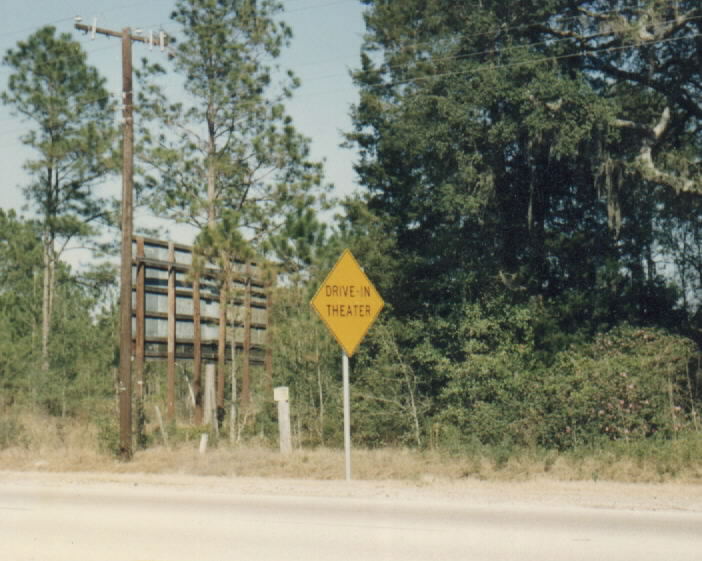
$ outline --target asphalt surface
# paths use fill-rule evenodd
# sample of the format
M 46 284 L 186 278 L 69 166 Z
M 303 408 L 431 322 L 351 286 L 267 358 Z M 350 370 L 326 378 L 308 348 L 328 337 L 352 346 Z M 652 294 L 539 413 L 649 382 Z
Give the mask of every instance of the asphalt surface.
M 108 476 L 100 478 L 71 474 L 64 477 L 0 473 L 0 561 L 159 561 L 228 560 L 252 561 L 319 560 L 415 560 L 460 561 L 481 560 L 560 561 L 569 560 L 702 561 L 702 508 L 649 508 L 582 505 L 565 500 L 547 502 L 522 497 L 512 501 L 506 493 L 484 494 L 472 501 L 469 493 L 459 498 L 443 492 L 414 496 L 373 496 L 355 491 L 354 483 L 336 482 L 316 488 L 309 483 L 258 481 L 253 489 L 201 478 L 157 480 L 147 478 Z

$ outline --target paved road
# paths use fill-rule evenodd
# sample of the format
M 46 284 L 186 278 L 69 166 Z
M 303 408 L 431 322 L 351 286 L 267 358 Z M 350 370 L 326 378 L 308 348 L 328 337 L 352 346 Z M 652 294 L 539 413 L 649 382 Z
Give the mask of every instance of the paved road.
M 400 500 L 389 498 L 356 498 L 337 493 L 335 497 L 295 495 L 288 487 L 287 495 L 239 493 L 231 489 L 219 490 L 211 485 L 184 484 L 154 485 L 130 481 L 83 482 L 78 474 L 60 482 L 0 478 L 0 560 L 9 561 L 190 561 L 383 560 L 490 561 L 494 560 L 545 561 L 610 560 L 621 561 L 702 560 L 702 511 L 630 510 L 555 505 L 457 500 Z

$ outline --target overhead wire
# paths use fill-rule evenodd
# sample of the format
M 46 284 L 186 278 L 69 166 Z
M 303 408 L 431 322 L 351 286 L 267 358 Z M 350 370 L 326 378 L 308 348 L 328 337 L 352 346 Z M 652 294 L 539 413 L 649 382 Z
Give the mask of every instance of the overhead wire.
M 83 33 L 74 40 L 83 46 L 86 57 L 105 50 L 114 49 L 114 45 L 104 44 L 96 48 L 86 49 L 87 45 L 91 44 L 95 41 L 89 37 L 87 33 Z M 108 95 L 86 100 L 86 103 L 93 103 L 112 98 L 118 100 L 121 95 L 121 89 L 116 93 L 112 93 Z M 165 28 L 161 22 L 155 24 L 145 25 L 146 28 L 154 28 L 158 26 L 161 30 Z M 13 130 L 0 132 L 0 136 L 4 136 L 9 132 L 13 133 L 26 129 L 23 127 Z M 58 57 L 58 60 L 69 61 L 77 55 L 69 55 L 64 57 Z M 0 118 L 0 122 L 17 121 L 16 117 Z M 13 73 L 11 69 L 0 65 L 0 72 L 5 70 L 8 74 Z M 64 18 L 56 21 L 73 21 L 75 18 Z M 135 4 L 126 5 L 126 7 L 141 5 L 144 4 L 140 2 Z M 112 8 L 102 12 L 104 13 L 119 8 Z M 32 29 L 40 29 L 45 26 L 40 26 Z M 116 56 L 120 56 L 120 52 L 116 52 Z M 162 0 L 153 0 L 157 2 Z M 159 46 L 155 43 L 154 46 Z
M 114 45 L 104 44 L 95 48 L 87 49 L 87 45 L 95 44 L 95 40 L 89 37 L 87 33 L 83 32 L 73 39 L 73 40 L 83 46 L 84 52 L 88 57 L 92 54 L 110 49 L 114 49 Z M 54 57 L 51 61 L 68 61 L 73 59 L 77 56 L 74 54 L 60 57 Z M 168 29 L 159 22 L 158 24 L 154 24 L 143 26 L 146 28 L 164 30 Z M 11 73 L 11 69 L 7 68 L 7 66 L 0 64 L 0 72 L 6 72 Z M 120 52 L 115 50 L 116 56 L 120 56 Z M 158 47 L 158 43 L 154 43 L 154 47 Z M 40 29 L 45 26 L 39 26 L 36 30 Z M 72 21 L 73 21 L 73 18 L 68 18 Z M 106 39 L 110 39 L 109 35 Z
M 504 27 L 471 35 L 474 37 L 491 34 L 497 31 L 505 31 L 530 28 L 540 24 L 524 24 L 519 26 Z M 311 6 L 305 6 L 291 10 L 285 10 L 286 13 L 315 9 L 321 6 L 330 6 L 343 4 L 357 0 L 338 0 L 333 2 Z M 73 21 L 74 17 L 66 17 L 40 26 L 36 26 L 19 31 L 4 34 L 0 34 L 0 38 L 4 36 L 30 31 L 37 30 L 45 26 L 69 21 Z M 98 16 L 117 10 L 121 10 L 136 6 L 143 5 L 143 2 L 135 2 L 135 3 L 112 7 L 101 11 Z M 301 64 L 300 67 L 304 67 L 328 63 L 348 58 L 356 55 L 351 55 L 341 58 L 328 59 L 324 61 L 317 61 Z M 479 55 L 485 53 L 478 52 L 461 55 L 453 55 L 439 60 L 450 60 L 453 58 L 460 58 Z M 402 48 L 413 47 L 421 45 L 430 45 L 430 42 L 419 42 L 401 45 Z M 157 24 L 145 25 L 141 27 L 152 28 L 158 26 L 159 29 L 166 29 L 162 22 L 158 22 Z M 81 44 L 86 45 L 93 40 L 87 38 L 82 40 L 78 39 Z M 323 78 L 311 78 L 315 80 L 338 77 L 338 75 L 332 76 L 330 75 Z M 547 42 L 539 42 L 528 45 L 524 45 L 520 47 L 534 46 Z M 605 13 L 613 13 L 620 12 L 623 10 L 613 10 Z M 95 49 L 88 52 L 96 52 L 104 49 Z M 576 18 L 576 16 L 569 18 L 562 18 L 565 20 Z M 151 1 L 158 2 L 164 0 L 153 0 Z M 292 2 L 303 0 L 290 0 Z M 509 48 L 520 48 L 517 46 Z M 0 71 L 4 69 L 0 66 Z M 566 37 L 561 40 L 567 40 Z M 103 47 L 106 49 L 111 47 Z
M 532 65 L 585 56 L 602 52 L 610 52 L 642 47 L 643 45 L 664 43 L 701 37 L 702 33 L 698 33 L 690 36 L 670 38 L 647 42 L 637 45 L 628 45 L 588 51 L 584 53 L 572 53 L 532 60 L 481 66 L 470 70 L 442 73 L 415 77 L 383 84 L 387 87 L 393 87 L 419 81 L 456 76 L 515 67 Z M 353 88 L 346 87 L 333 90 L 327 90 L 316 92 L 303 92 L 297 99 L 306 98 L 333 93 L 339 93 L 348 91 Z M 26 127 L 19 127 L 14 129 L 0 133 L 0 137 L 23 131 Z M 93 100 L 87 100 L 86 103 L 103 100 L 114 96 L 102 96 Z M 254 106 L 253 102 L 239 106 L 244 108 Z M 114 111 L 116 117 L 121 108 L 116 107 Z M 0 146 L 6 144 L 0 142 Z
M 334 0 L 336 1 L 328 2 L 311 6 L 306 6 L 298 8 L 288 9 L 284 9 L 284 13 L 292 13 L 323 8 L 344 4 L 357 3 L 357 0 Z
M 524 61 L 486 65 L 469 70 L 441 73 L 415 77 L 389 82 L 383 85 L 390 87 L 425 80 L 462 75 L 490 70 L 537 64 L 547 62 L 587 56 L 594 54 L 640 48 L 644 46 L 696 38 L 702 34 L 694 34 L 677 37 L 647 41 L 635 44 L 588 50 L 583 52 L 552 56 Z M 457 60 L 485 54 L 498 54 L 502 52 L 528 48 L 554 42 L 544 41 L 504 48 L 497 51 L 493 49 L 445 57 L 440 57 L 436 60 Z M 333 93 L 348 91 L 348 87 L 314 92 L 301 92 L 296 99 Z M 308 78 L 307 82 L 328 79 L 337 78 L 344 75 L 335 74 L 318 77 Z M 101 101 L 113 97 L 118 99 L 120 95 L 112 94 L 86 101 L 86 103 Z M 0 132 L 0 136 L 4 136 L 18 132 L 26 128 L 22 128 Z M 105 50 L 112 47 L 107 46 L 94 49 L 88 53 Z M 404 65 L 388 65 L 389 69 L 402 67 Z M 702 16 L 697 16 L 688 20 L 702 18 Z M 0 122 L 10 121 L 15 119 L 4 119 Z M 573 40 L 568 37 L 561 40 Z M 115 114 L 120 109 L 115 108 Z M 62 22 L 70 18 L 63 18 Z M 80 43 L 88 42 L 84 39 Z
M 493 48 L 447 56 L 433 57 L 426 62 L 441 62 L 459 60 L 486 55 L 497 55 L 516 51 L 525 50 L 540 46 L 549 46 L 557 44 L 561 42 L 574 42 L 576 39 L 572 37 L 562 37 L 540 41 L 503 47 L 497 49 Z M 396 64 L 388 64 L 383 66 L 384 70 L 400 69 L 404 67 L 410 66 L 411 63 L 400 63 Z M 636 48 L 645 43 L 652 43 L 663 42 L 663 40 L 657 40 L 649 42 L 644 42 L 636 44 L 621 46 L 621 48 Z M 578 56 L 585 56 L 586 53 L 604 52 L 602 49 L 587 49 Z M 702 19 L 702 15 L 688 18 L 686 22 Z M 674 23 L 676 20 L 666 20 L 660 23 L 663 24 Z M 686 36 L 673 38 L 676 39 L 682 39 L 692 37 L 686 34 Z
M 647 41 L 632 45 L 627 45 L 588 50 L 576 53 L 571 53 L 540 58 L 531 60 L 480 66 L 471 70 L 442 73 L 417 77 L 396 81 L 386 84 L 390 86 L 401 85 L 412 82 L 450 76 L 455 76 L 507 68 L 532 65 L 574 58 L 587 57 L 597 53 L 613 52 L 640 48 L 643 46 L 666 43 L 697 38 L 702 37 L 702 33 L 695 33 L 697 34 Z
M 488 49 L 440 57 L 432 57 L 431 62 L 438 62 L 457 60 L 490 54 L 498 54 L 515 51 L 522 50 L 539 46 L 555 44 L 562 41 L 572 41 L 575 39 L 569 37 L 565 37 L 556 39 L 534 42 L 503 47 L 499 49 Z M 347 57 L 331 59 L 316 62 L 304 63 L 298 66 L 304 67 L 322 64 L 348 58 L 354 55 L 348 55 Z M 337 78 L 344 75 L 338 74 L 330 74 L 322 76 L 314 76 L 306 80 L 310 81 Z M 666 41 L 664 40 L 655 40 L 637 44 L 621 46 L 622 49 L 639 47 L 644 44 L 653 44 Z M 385 65 L 385 69 L 396 69 L 408 66 L 412 63 L 403 63 Z M 88 54 L 111 48 L 107 46 L 88 51 Z M 702 19 L 702 16 L 694 16 L 686 20 L 686 22 Z M 605 52 L 600 49 L 592 49 L 587 51 L 592 53 L 601 52 Z M 660 24 L 665 24 L 672 23 L 676 20 L 663 20 Z M 689 38 L 690 35 L 672 39 L 682 39 Z M 83 44 L 88 44 L 88 40 L 78 40 Z M 521 26 L 516 26 L 511 29 L 515 29 Z M 612 49 L 615 50 L 620 48 L 618 47 Z
M 666 43 L 700 37 L 702 33 L 649 41 L 633 45 L 628 45 L 589 50 L 584 52 L 566 54 L 510 63 L 504 63 L 482 66 L 468 70 L 442 73 L 419 76 L 391 82 L 382 85 L 386 87 L 393 87 L 419 81 L 470 74 L 515 67 L 539 64 L 546 62 L 589 56 L 593 54 L 640 48 L 648 45 Z M 350 88 L 339 88 L 331 91 L 311 92 L 303 92 L 297 99 L 301 98 L 335 92 L 348 91 Z M 110 95 L 84 101 L 88 103 L 100 101 L 114 96 Z M 13 131 L 3 131 L 0 136 L 4 136 L 9 133 L 24 130 L 24 126 Z M 253 103 L 243 104 L 244 108 L 255 105 Z M 120 110 L 116 107 L 115 112 Z
M 51 21 L 40 25 L 33 26 L 10 32 L 0 33 L 0 38 L 37 31 L 45 26 L 68 22 L 75 20 L 75 16 L 71 16 Z M 337 0 L 337 1 L 309 6 L 304 6 L 290 10 L 285 9 L 283 13 L 292 13 L 314 9 L 321 7 L 339 5 L 358 1 L 356 0 Z M 100 16 L 113 11 L 126 9 L 137 6 L 143 6 L 144 1 L 106 8 L 95 16 Z M 303 66 L 321 64 L 321 62 L 312 62 L 303 64 Z M 523 26 L 515 26 L 511 28 L 504 28 L 503 30 L 517 29 Z M 479 34 L 474 35 L 476 36 L 492 33 L 493 32 L 490 31 Z M 305 0 L 288 0 L 289 3 L 303 1 Z M 155 25 L 163 27 L 162 21 Z M 165 1 L 163 0 L 150 0 L 153 2 Z M 416 43 L 413 45 L 420 45 L 424 43 Z M 153 27 L 154 23 L 150 26 L 142 26 L 145 27 Z M 412 44 L 408 44 L 404 46 L 412 46 Z M 330 59 L 331 62 L 338 59 Z M 89 41 L 80 41 L 86 43 Z M 428 41 L 423 44 L 429 44 Z
M 469 34 L 468 36 L 474 38 L 495 35 L 495 34 L 520 30 L 528 30 L 532 28 L 542 28 L 545 22 L 541 22 L 528 23 L 511 26 L 501 25 L 492 28 L 488 30 Z M 424 47 L 433 47 L 436 43 L 436 39 L 401 43 L 395 48 L 400 49 L 406 49 Z M 598 13 L 600 15 L 614 15 L 632 11 L 632 8 L 620 8 L 622 9 L 606 10 Z M 560 23 L 582 19 L 589 16 L 584 13 L 575 16 L 571 16 L 559 18 L 556 23 Z M 668 23 L 676 20 L 667 20 Z M 689 19 L 697 19 L 698 16 Z
M 9 31 L 0 33 L 0 39 L 7 37 L 33 32 L 49 25 L 54 25 L 74 20 L 76 16 L 80 16 L 83 14 L 73 14 L 73 15 L 44 23 L 39 25 L 32 26 L 13 31 Z M 114 5 L 103 10 L 95 14 L 89 14 L 92 16 L 100 16 L 112 12 L 125 10 L 130 8 L 139 7 L 143 8 L 145 4 L 150 4 L 167 1 L 170 2 L 173 0 L 141 0 L 141 1 L 124 4 Z
M 66 22 L 69 21 L 73 21 L 74 16 L 63 18 L 60 19 L 29 27 L 13 31 L 6 32 L 0 33 L 0 39 L 12 36 L 17 35 L 28 33 L 39 30 L 44 27 Z

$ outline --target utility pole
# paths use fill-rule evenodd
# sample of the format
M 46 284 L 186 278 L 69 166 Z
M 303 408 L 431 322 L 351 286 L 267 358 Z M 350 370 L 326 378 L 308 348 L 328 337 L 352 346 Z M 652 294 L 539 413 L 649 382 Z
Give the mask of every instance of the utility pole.
M 123 124 L 123 162 L 121 218 L 120 312 L 119 408 L 120 445 L 119 455 L 122 460 L 130 460 L 133 454 L 132 427 L 131 325 L 132 261 L 133 209 L 133 153 L 134 141 L 133 118 L 132 59 L 132 42 L 153 43 L 153 38 L 148 39 L 132 34 L 131 29 L 127 27 L 120 32 L 97 27 L 96 22 L 91 26 L 75 22 L 75 28 L 90 34 L 94 38 L 96 34 L 121 38 L 122 54 Z M 160 38 L 161 48 L 165 46 L 165 36 L 162 32 Z

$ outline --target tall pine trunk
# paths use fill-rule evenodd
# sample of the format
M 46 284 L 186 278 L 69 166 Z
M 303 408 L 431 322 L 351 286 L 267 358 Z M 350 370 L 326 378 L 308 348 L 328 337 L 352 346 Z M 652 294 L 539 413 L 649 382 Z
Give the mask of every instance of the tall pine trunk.
M 53 242 L 49 236 L 45 236 L 43 242 L 43 280 L 42 303 L 42 332 L 41 365 L 43 373 L 48 373 L 49 369 L 49 346 L 51 326 L 51 320 L 53 308 L 54 290 L 55 262 L 53 254 Z

